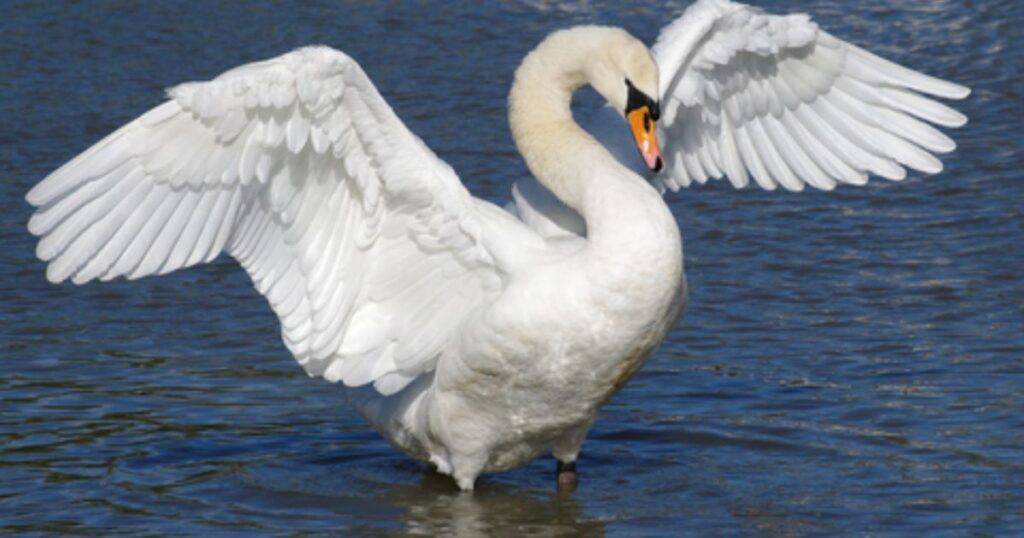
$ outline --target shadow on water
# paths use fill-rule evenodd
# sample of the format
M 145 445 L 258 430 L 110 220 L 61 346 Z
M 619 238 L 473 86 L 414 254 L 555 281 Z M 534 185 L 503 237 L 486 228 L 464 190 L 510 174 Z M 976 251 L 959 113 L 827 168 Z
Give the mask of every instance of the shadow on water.
M 475 492 L 459 492 L 450 478 L 412 462 L 396 458 L 379 458 L 374 461 L 326 465 L 327 469 L 298 462 L 247 466 L 237 471 L 237 506 L 253 510 L 287 511 L 290 505 L 307 513 L 310 509 L 334 514 L 340 526 L 334 530 L 379 536 L 445 536 L 474 537 L 516 535 L 543 536 L 604 536 L 606 523 L 599 518 L 587 518 L 574 492 L 525 487 L 482 480 Z

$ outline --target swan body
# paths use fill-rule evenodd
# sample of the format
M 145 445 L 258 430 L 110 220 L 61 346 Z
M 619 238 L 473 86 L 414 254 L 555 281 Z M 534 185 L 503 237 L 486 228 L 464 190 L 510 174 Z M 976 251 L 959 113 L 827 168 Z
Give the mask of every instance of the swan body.
M 470 489 L 479 471 L 505 470 L 523 464 L 550 448 L 560 462 L 573 462 L 598 409 L 633 373 L 676 322 L 685 299 L 681 243 L 677 225 L 660 195 L 641 177 L 616 161 L 572 120 L 570 105 L 572 91 L 588 82 L 607 91 L 608 100 L 626 102 L 622 73 L 656 92 L 658 71 L 645 47 L 620 29 L 584 27 L 554 33 L 522 62 L 510 95 L 510 123 L 516 142 L 534 175 L 586 219 L 587 241 L 548 241 L 535 253 L 498 253 L 499 263 L 508 270 L 504 291 L 467 323 L 452 356 L 471 357 L 472 361 L 440 361 L 431 381 L 388 400 L 366 390 L 357 405 L 384 434 L 400 430 L 403 435 L 390 437 L 398 446 L 452 474 L 463 489 Z M 502 238 L 523 224 L 497 208 L 489 206 L 490 223 L 508 227 Z M 644 260 L 644 267 L 635 267 L 629 260 Z
M 870 173 L 898 181 L 907 166 L 932 174 L 942 167 L 932 154 L 950 151 L 956 145 L 927 122 L 954 127 L 967 118 L 922 94 L 961 99 L 967 89 L 897 66 L 828 35 L 803 16 L 776 17 L 728 0 L 700 0 L 664 30 L 652 52 L 622 29 L 589 26 L 554 32 L 522 61 L 509 97 L 509 121 L 516 144 L 535 178 L 513 186 L 514 204 L 504 209 L 471 196 L 451 169 L 401 123 L 354 60 L 327 47 L 310 47 L 231 70 L 211 81 L 176 86 L 169 100 L 126 125 L 48 176 L 26 196 L 37 209 L 29 223 L 50 280 L 79 283 L 164 273 L 211 260 L 224 251 L 240 262 L 280 319 L 285 345 L 309 374 L 344 384 L 355 407 L 395 446 L 453 476 L 462 489 L 471 489 L 480 472 L 514 468 L 550 449 L 561 464 L 573 464 L 599 408 L 627 381 L 677 321 L 687 301 L 680 232 L 659 192 L 726 176 L 736 186 L 833 189 L 838 183 L 863 184 Z M 569 112 L 572 92 L 588 83 L 609 103 L 582 129 Z

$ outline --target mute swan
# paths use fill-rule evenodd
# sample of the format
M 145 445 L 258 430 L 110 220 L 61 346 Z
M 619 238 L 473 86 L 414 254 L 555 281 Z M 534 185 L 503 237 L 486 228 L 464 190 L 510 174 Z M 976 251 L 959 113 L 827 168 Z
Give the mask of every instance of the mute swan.
M 968 89 L 902 68 L 831 36 L 801 15 L 779 17 L 727 0 L 700 0 L 663 31 L 652 51 L 621 29 L 583 26 L 553 33 L 522 61 L 509 97 L 509 120 L 517 147 L 541 185 L 525 181 L 515 187 L 511 212 L 470 196 L 453 171 L 401 123 L 354 60 L 327 47 L 311 47 L 230 70 L 212 81 L 182 84 L 168 91 L 170 99 L 116 131 L 44 179 L 26 197 L 38 209 L 28 224 L 52 282 L 141 277 L 188 267 L 227 252 L 243 266 L 280 319 L 284 343 L 310 375 L 342 382 L 371 424 L 400 449 L 452 475 L 462 489 L 470 490 L 480 472 L 517 467 L 550 448 L 558 461 L 560 483 L 575 481 L 575 458 L 598 410 L 630 377 L 676 322 L 687 298 L 679 230 L 658 191 L 727 176 L 738 188 L 753 180 L 764 189 L 865 183 L 869 173 L 900 180 L 906 166 L 934 174 L 942 167 L 932 154 L 951 151 L 954 142 L 921 120 L 953 128 L 967 121 L 961 114 L 922 95 L 962 99 Z M 610 104 L 590 125 L 596 139 L 574 123 L 569 106 L 573 90 L 588 83 Z

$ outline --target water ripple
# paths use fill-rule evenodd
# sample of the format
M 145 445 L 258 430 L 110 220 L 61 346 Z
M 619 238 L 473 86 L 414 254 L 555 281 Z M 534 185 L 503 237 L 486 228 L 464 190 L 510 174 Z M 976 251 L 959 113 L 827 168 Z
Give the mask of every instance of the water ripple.
M 685 237 L 692 302 L 684 322 L 633 381 L 606 407 L 583 450 L 579 491 L 561 496 L 552 489 L 553 461 L 544 458 L 513 472 L 485 476 L 471 497 L 391 449 L 350 410 L 336 386 L 306 378 L 281 346 L 277 322 L 241 272 L 228 260 L 166 277 L 82 287 L 48 285 L 24 226 L 29 214 L 23 193 L 50 170 L 153 104 L 174 83 L 211 77 L 228 67 L 313 42 L 342 48 L 360 61 L 399 115 L 464 177 L 475 194 L 497 201 L 507 200 L 509 182 L 526 173 L 504 125 L 506 91 L 517 62 L 546 32 L 577 23 L 617 24 L 650 41 L 679 3 L 583 1 L 438 4 L 307 2 L 286 9 L 267 3 L 68 3 L 8 2 L 0 39 L 0 242 L 0 346 L 0 532 L 107 534 L 336 534 L 373 536 L 610 535 L 795 536 L 1008 536 L 1024 534 L 1024 278 L 1024 184 L 1021 180 L 1024 88 L 1020 74 L 1024 2 L 935 0 L 908 3 L 775 0 L 760 3 L 770 11 L 807 10 L 830 31 L 898 61 L 972 86 L 974 94 L 961 105 L 972 121 L 953 135 L 959 145 L 940 176 L 796 195 L 710 185 L 668 197 Z

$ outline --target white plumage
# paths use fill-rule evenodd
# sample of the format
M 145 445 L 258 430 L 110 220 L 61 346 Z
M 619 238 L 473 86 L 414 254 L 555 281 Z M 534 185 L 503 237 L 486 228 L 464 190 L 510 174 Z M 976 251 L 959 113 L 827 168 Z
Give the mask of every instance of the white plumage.
M 656 185 L 673 190 L 725 177 L 739 189 L 752 181 L 764 189 L 799 191 L 806 185 L 829 191 L 840 183 L 863 185 L 871 174 L 894 180 L 904 179 L 907 167 L 929 174 L 939 173 L 943 166 L 933 153 L 948 153 L 957 147 L 952 140 L 927 123 L 956 128 L 966 123 L 966 116 L 924 95 L 960 100 L 969 94 L 968 88 L 906 69 L 828 34 L 803 14 L 774 17 L 755 8 L 726 0 L 702 0 L 689 7 L 677 20 L 663 28 L 652 51 L 661 69 L 660 91 L 663 116 L 658 125 L 667 167 L 653 179 Z M 609 111 L 603 111 L 587 126 L 619 155 L 633 161 L 629 143 Z
M 49 263 L 48 276 L 54 283 L 69 278 L 75 283 L 164 273 L 210 260 L 225 250 L 240 262 L 281 319 L 284 343 L 308 372 L 355 385 L 372 382 L 392 393 L 433 365 L 442 344 L 461 317 L 418 316 L 418 311 L 454 310 L 464 315 L 500 286 L 492 259 L 472 234 L 473 202 L 454 174 L 400 123 L 355 62 L 338 51 L 322 47 L 301 49 L 278 58 L 234 69 L 208 83 L 187 83 L 169 90 L 170 100 L 132 122 L 49 176 L 29 193 L 28 200 L 39 208 L 28 228 L 42 237 L 36 254 Z
M 573 462 L 598 409 L 630 376 L 673 325 L 686 301 L 679 232 L 659 195 L 632 169 L 641 165 L 622 121 L 627 95 L 623 80 L 661 103 L 660 133 L 667 167 L 653 178 L 656 185 L 672 189 L 725 176 L 739 188 L 752 181 L 767 189 L 832 188 L 840 183 L 863 184 L 870 174 L 901 180 L 907 167 L 932 174 L 942 169 L 934 154 L 953 150 L 953 141 L 927 123 L 955 128 L 967 119 L 925 95 L 962 99 L 968 89 L 900 67 L 828 35 L 803 15 L 776 17 L 728 0 L 701 0 L 663 30 L 652 53 L 623 31 L 588 26 L 554 34 L 524 60 L 510 98 L 510 118 L 517 145 L 542 185 L 529 181 L 516 185 L 511 212 L 470 196 L 452 170 L 401 123 L 354 60 L 327 47 L 311 47 L 230 70 L 214 80 L 171 88 L 168 100 L 115 132 L 44 179 L 26 197 L 37 209 L 29 223 L 50 281 L 84 282 L 167 273 L 229 253 L 243 266 L 280 319 L 284 343 L 309 374 L 350 385 L 356 405 L 387 438 L 415 457 L 431 461 L 469 490 L 480 471 L 516 467 L 550 447 L 561 462 Z M 588 125 L 605 147 L 574 126 L 569 109 L 570 92 L 584 83 L 591 83 L 611 104 Z

